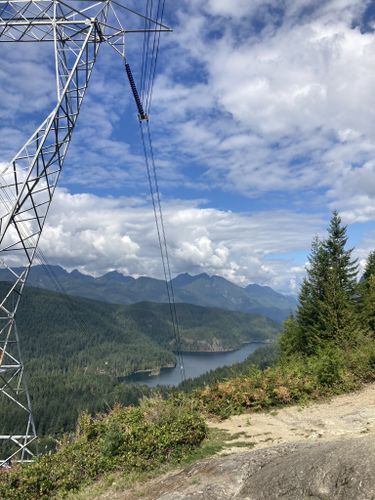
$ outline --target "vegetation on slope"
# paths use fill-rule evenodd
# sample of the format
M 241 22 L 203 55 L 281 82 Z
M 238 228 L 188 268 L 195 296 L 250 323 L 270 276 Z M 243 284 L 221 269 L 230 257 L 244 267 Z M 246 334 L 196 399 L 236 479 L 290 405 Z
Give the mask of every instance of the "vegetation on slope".
M 121 377 L 138 370 L 159 368 L 175 362 L 174 350 L 175 346 L 169 306 L 165 304 L 147 303 L 140 303 L 127 306 L 110 304 L 79 298 L 72 298 L 54 292 L 27 287 L 18 312 L 18 322 L 24 359 L 29 363 L 31 370 L 41 363 L 45 370 L 61 369 L 66 371 L 79 369 L 96 374 L 101 373 Z M 279 329 L 277 323 L 258 315 L 234 312 L 185 304 L 178 304 L 177 309 L 180 325 L 182 349 L 188 351 L 208 351 L 236 349 L 244 342 L 274 339 Z M 0 293 L 5 285 L 0 283 Z
M 19 466 L 9 471 L 0 472 L 0 498 L 4 500 L 22 500 L 49 499 L 78 489 L 103 473 L 119 470 L 126 472 L 148 470 L 167 462 L 178 462 L 204 439 L 207 433 L 206 424 L 192 404 L 176 400 L 164 401 L 156 398 L 143 400 L 138 408 L 124 408 L 117 405 L 108 415 L 100 415 L 93 420 L 86 412 L 80 416 L 75 435 L 66 438 L 56 453 L 39 458 L 35 463 L 27 466 Z
M 39 436 L 57 436 L 64 432 L 73 430 L 79 415 L 83 410 L 93 413 L 104 411 L 116 403 L 125 405 L 136 404 L 139 399 L 150 394 L 150 390 L 145 386 L 124 384 L 119 380 L 133 371 L 145 369 L 155 369 L 175 363 L 173 331 L 170 322 L 169 306 L 164 304 L 143 303 L 124 306 L 71 297 L 41 289 L 27 288 L 19 309 L 18 324 L 35 419 Z M 237 348 L 243 341 L 274 339 L 279 327 L 270 320 L 256 315 L 200 307 L 187 304 L 177 304 L 177 311 L 180 320 L 183 349 L 192 351 Z M 9 400 L 3 400 L 0 409 L 0 434 L 15 432 L 24 425 L 24 413 Z M 42 439 L 41 450 L 53 443 L 52 439 Z M 0 291 L 5 285 L 0 282 Z
M 263 316 L 214 308 L 197 306 L 189 304 L 176 304 L 181 340 L 181 350 L 187 352 L 217 352 L 238 349 L 243 343 L 250 342 L 274 340 L 280 328 L 275 322 Z M 143 303 L 126 306 L 126 311 L 136 322 L 140 330 L 148 335 L 161 346 L 167 349 L 174 348 L 172 333 L 172 328 L 169 324 L 170 309 L 168 304 Z M 168 331 L 166 327 L 166 319 L 168 323 Z
M 194 396 L 201 401 L 202 410 L 216 415 L 225 416 L 247 410 L 257 410 L 288 403 L 319 397 L 352 389 L 364 382 L 375 379 L 375 344 L 374 313 L 375 253 L 370 254 L 362 281 L 358 284 L 357 279 L 358 267 L 356 261 L 352 259 L 352 250 L 346 250 L 347 237 L 346 227 L 342 225 L 339 215 L 334 211 L 328 231 L 328 239 L 321 241 L 314 239 L 307 276 L 301 288 L 296 316 L 288 319 L 285 323 L 280 339 L 280 358 L 276 366 L 268 368 L 264 371 L 255 368 L 240 377 L 217 383 L 209 387 L 195 391 Z

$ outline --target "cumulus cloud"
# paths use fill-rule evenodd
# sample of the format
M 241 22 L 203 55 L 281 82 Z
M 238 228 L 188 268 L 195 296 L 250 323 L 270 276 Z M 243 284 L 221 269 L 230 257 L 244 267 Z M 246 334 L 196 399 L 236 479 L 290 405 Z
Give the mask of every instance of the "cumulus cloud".
M 195 274 L 203 271 L 223 276 L 238 283 L 245 284 L 256 282 L 270 285 L 288 291 L 293 280 L 299 281 L 303 268 L 298 266 L 287 253 L 302 250 L 308 246 L 312 235 L 321 230 L 322 222 L 319 217 L 308 217 L 288 211 L 241 214 L 203 207 L 194 202 L 183 202 L 176 200 L 165 203 L 164 210 L 165 223 L 173 274 L 188 272 Z M 72 194 L 60 189 L 56 195 L 41 241 L 41 247 L 50 262 L 62 264 L 70 269 L 77 268 L 84 272 L 98 275 L 113 269 L 135 276 L 144 275 L 162 277 L 162 269 L 152 208 L 146 201 L 138 198 L 102 198 L 88 194 Z
M 335 202 L 345 204 L 345 194 L 337 188 L 348 170 L 356 177 L 358 166 L 364 165 L 373 158 L 375 145 L 374 60 L 375 32 L 361 32 L 358 20 L 366 7 L 366 2 L 333 1 L 323 2 L 265 2 L 227 2 L 212 0 L 203 5 L 199 2 L 189 2 L 186 15 L 182 15 L 174 41 L 179 42 L 168 50 L 172 57 L 191 61 L 189 69 L 195 72 L 197 81 L 176 85 L 176 73 L 166 72 L 157 83 L 155 95 L 162 119 L 170 130 L 167 142 L 160 137 L 160 147 L 170 155 L 174 145 L 187 156 L 181 162 L 204 164 L 207 184 L 249 196 L 275 191 L 301 192 L 305 190 L 329 192 L 324 204 L 329 205 L 333 188 L 342 198 Z M 266 11 L 276 20 L 263 15 L 263 29 L 251 27 Z M 204 13 L 215 17 L 210 24 L 204 22 Z M 177 72 L 186 73 L 186 67 L 177 65 Z M 247 31 L 241 24 L 241 18 L 248 23 Z M 361 207 L 368 210 L 368 204 L 363 207 L 363 198 L 358 200 Z
M 340 209 L 343 217 L 348 223 L 365 222 L 375 220 L 375 206 L 374 202 L 375 194 L 375 161 L 369 161 L 356 168 L 344 168 L 341 176 L 331 189 L 328 194 L 332 200 L 330 205 Z

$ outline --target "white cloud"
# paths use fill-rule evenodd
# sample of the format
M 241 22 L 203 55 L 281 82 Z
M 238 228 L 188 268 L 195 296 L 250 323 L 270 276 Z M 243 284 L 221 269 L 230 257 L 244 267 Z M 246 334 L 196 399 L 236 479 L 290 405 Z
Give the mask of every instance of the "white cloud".
M 337 186 L 348 169 L 356 176 L 357 168 L 372 159 L 375 151 L 375 108 L 374 93 L 375 33 L 363 33 L 353 25 L 366 6 L 366 2 L 339 1 L 315 2 L 304 1 L 270 2 L 225 2 L 213 0 L 203 5 L 199 2 L 189 2 L 186 15 L 182 15 L 166 57 L 175 64 L 156 82 L 155 99 L 159 114 L 158 118 L 168 129 L 168 140 L 159 137 L 160 150 L 171 156 L 178 147 L 182 163 L 188 166 L 195 162 L 206 167 L 205 182 L 211 186 L 251 196 L 273 191 L 299 192 L 309 190 L 317 197 L 316 190 L 339 190 Z M 249 24 L 262 12 L 278 5 L 284 11 L 279 24 L 270 31 L 265 29 L 257 33 Z M 196 81 L 187 85 L 178 75 L 194 71 Z M 217 17 L 213 23 L 204 18 L 203 10 Z M 304 197 L 304 203 L 312 203 L 313 197 Z M 323 201 L 329 206 L 330 195 Z M 265 23 L 273 24 L 272 20 L 266 18 Z M 339 202 L 345 205 L 345 195 Z M 245 31 L 247 36 L 237 36 Z
M 300 262 L 295 262 L 290 254 L 309 248 L 312 237 L 322 226 L 322 212 L 334 207 L 340 208 L 346 222 L 374 221 L 374 162 L 375 144 L 374 57 L 375 33 L 361 33 L 355 22 L 368 2 L 348 0 L 310 1 L 306 0 L 258 1 L 189 0 L 180 3 L 176 11 L 175 33 L 163 38 L 159 69 L 161 73 L 156 82 L 151 120 L 162 189 L 181 187 L 180 194 L 194 198 L 204 197 L 221 200 L 224 191 L 260 199 L 261 206 L 276 207 L 281 197 L 287 210 L 274 208 L 249 214 L 199 206 L 197 202 L 165 201 L 166 220 L 174 271 L 208 272 L 221 275 L 240 283 L 259 282 L 281 289 L 295 289 L 303 272 Z M 99 197 L 90 194 L 72 195 L 64 190 L 58 190 L 43 238 L 44 249 L 50 260 L 88 272 L 101 273 L 114 268 L 130 274 L 161 275 L 152 212 L 142 199 Z M 130 186 L 143 194 L 145 187 L 144 162 L 134 139 L 123 141 L 133 134 L 135 111 L 120 59 L 104 50 L 100 55 L 74 136 L 62 180 L 65 186 L 119 192 L 117 188 Z M 54 102 L 54 72 L 51 48 L 0 45 L 1 124 L 0 159 L 9 160 Z M 136 43 L 133 37 L 128 45 L 129 58 L 137 74 Z
M 375 161 L 369 161 L 358 167 L 343 168 L 340 176 L 328 193 L 331 200 L 330 206 L 339 209 L 343 218 L 347 223 L 364 222 L 375 220 L 375 206 L 374 202 L 375 194 Z
M 204 271 L 222 276 L 242 284 L 256 282 L 270 285 L 279 289 L 288 290 L 292 281 L 298 281 L 303 271 L 287 254 L 292 251 L 302 250 L 309 245 L 312 237 L 321 227 L 321 220 L 316 217 L 308 217 L 287 211 L 265 212 L 257 214 L 238 214 L 221 210 L 201 207 L 194 202 L 181 202 L 177 200 L 164 205 L 165 224 L 173 273 L 188 272 L 196 273 Z M 41 247 L 50 261 L 96 275 L 115 269 L 134 276 L 145 275 L 161 277 L 162 269 L 152 208 L 141 199 L 126 199 L 102 198 L 87 194 L 72 195 L 61 189 L 57 192 L 41 241 Z

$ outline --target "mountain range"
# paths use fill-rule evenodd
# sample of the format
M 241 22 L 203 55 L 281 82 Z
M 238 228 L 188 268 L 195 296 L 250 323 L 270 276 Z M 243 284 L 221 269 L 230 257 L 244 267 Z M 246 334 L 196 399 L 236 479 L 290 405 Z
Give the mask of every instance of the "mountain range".
M 22 298 L 17 318 L 23 352 L 28 365 L 43 366 L 44 370 L 52 370 L 85 369 L 92 373 L 98 373 L 102 371 L 115 376 L 124 376 L 137 370 L 152 369 L 174 363 L 176 346 L 175 337 L 168 304 L 141 302 L 129 305 L 110 304 L 83 298 L 73 297 L 51 291 L 27 287 Z M 245 342 L 274 340 L 279 330 L 279 324 L 260 315 L 223 310 L 181 303 L 175 305 L 179 320 L 180 348 L 186 352 L 217 352 L 237 349 Z M 5 293 L 7 286 L 0 282 L 0 293 Z
M 172 280 L 173 289 L 176 302 L 243 312 L 263 315 L 280 323 L 293 312 L 296 306 L 296 301 L 294 297 L 281 294 L 269 287 L 252 284 L 242 287 L 231 282 L 220 276 L 210 276 L 204 273 L 193 276 L 185 273 L 177 276 Z M 32 286 L 62 292 L 68 294 L 116 304 L 131 304 L 139 302 L 151 302 L 164 303 L 168 302 L 168 298 L 165 281 L 148 277 L 133 278 L 113 271 L 98 277 L 83 274 L 77 270 L 69 272 L 59 266 L 33 266 L 29 275 L 28 284 Z M 11 281 L 11 276 L 9 271 L 2 269 L 0 273 L 0 281 Z

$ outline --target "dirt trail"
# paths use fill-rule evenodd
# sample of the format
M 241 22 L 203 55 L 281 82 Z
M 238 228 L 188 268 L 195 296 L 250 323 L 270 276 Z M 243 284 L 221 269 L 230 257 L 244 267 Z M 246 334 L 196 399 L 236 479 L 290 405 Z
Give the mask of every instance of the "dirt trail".
M 222 422 L 209 422 L 209 426 L 227 431 L 231 436 L 223 453 L 225 454 L 244 451 L 244 446 L 253 444 L 253 449 L 268 447 L 289 442 L 323 440 L 328 440 L 346 436 L 351 437 L 363 435 L 367 433 L 375 433 L 375 384 L 369 384 L 358 392 L 337 396 L 326 402 L 312 403 L 304 407 L 296 406 L 279 409 L 273 412 L 244 414 L 232 417 Z

